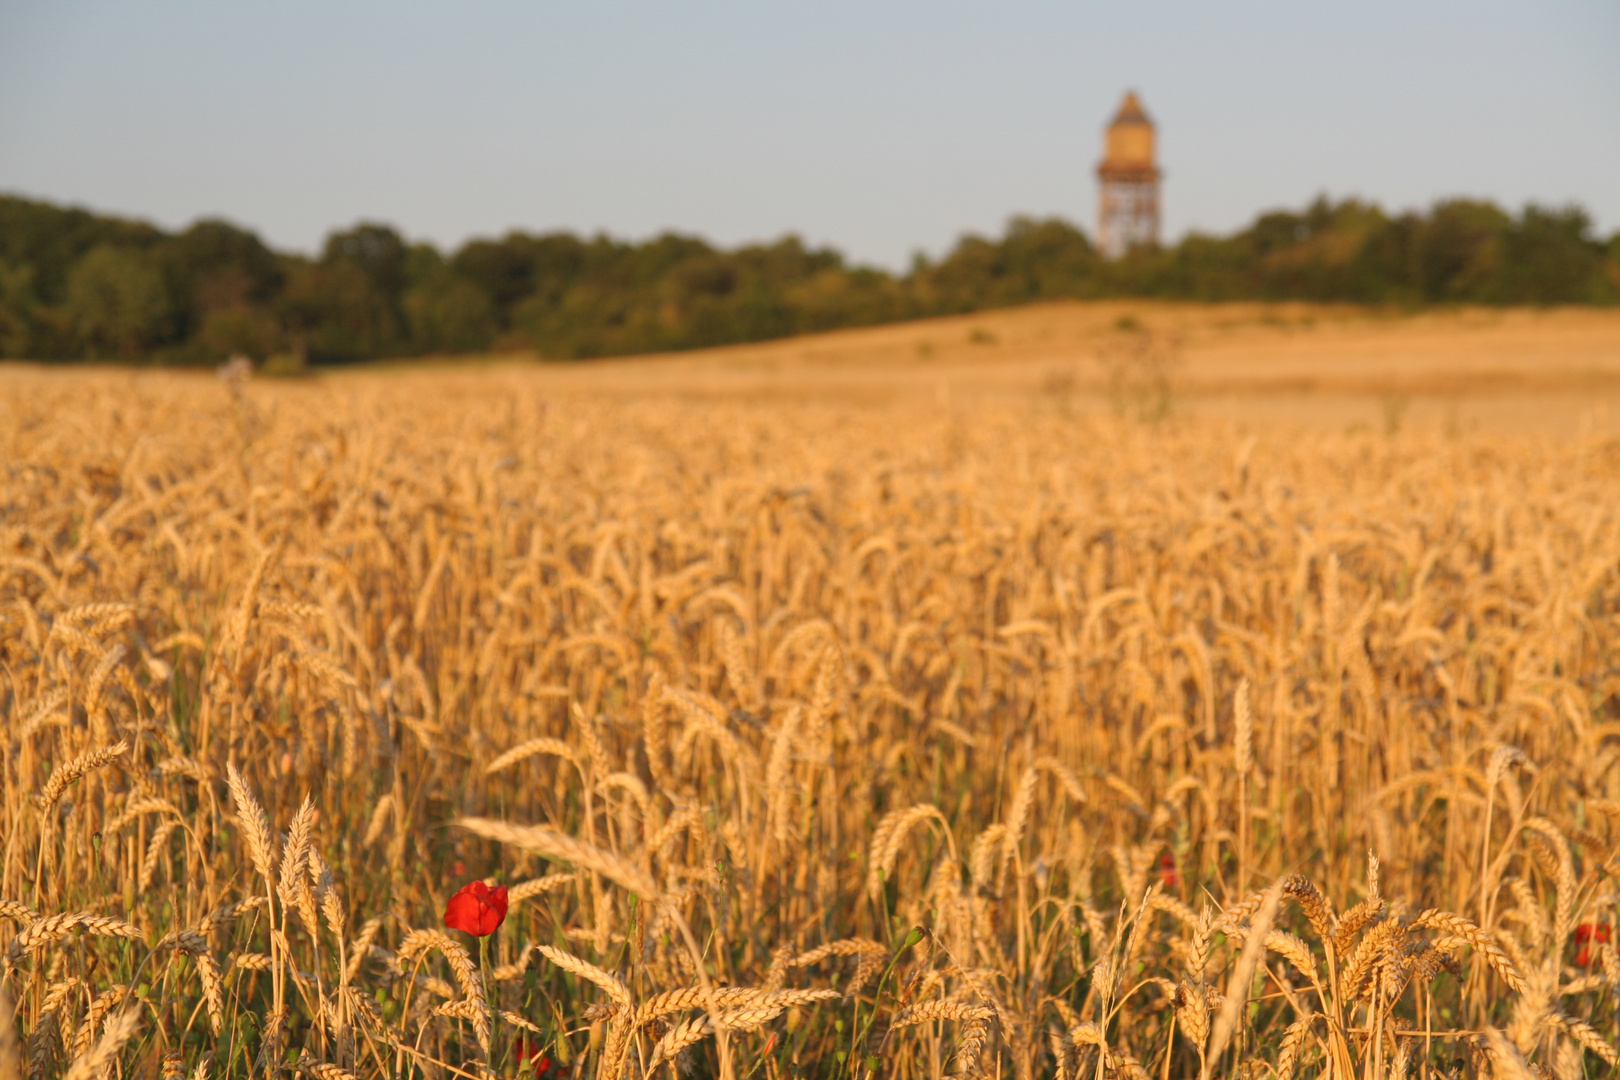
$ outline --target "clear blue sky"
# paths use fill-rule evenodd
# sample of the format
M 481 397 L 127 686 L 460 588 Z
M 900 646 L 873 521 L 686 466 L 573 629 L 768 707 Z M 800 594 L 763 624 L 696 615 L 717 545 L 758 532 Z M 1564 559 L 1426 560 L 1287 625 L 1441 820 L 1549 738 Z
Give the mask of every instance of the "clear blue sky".
M 451 246 L 472 235 L 558 228 L 638 237 L 673 228 L 729 244 L 795 232 L 864 260 L 900 267 L 914 249 L 939 254 L 963 231 L 997 232 L 1013 213 L 1058 214 L 1092 228 L 1101 128 L 1126 87 L 1135 87 L 1160 125 L 1167 233 L 1234 230 L 1268 207 L 1301 206 L 1319 192 L 1366 197 L 1398 210 L 1454 195 L 1586 205 L 1605 234 L 1620 227 L 1620 2 L 1609 0 L 1277 2 L 893 2 L 889 0 L 456 3 L 0 0 L 0 190 L 180 225 L 214 214 L 258 230 L 273 245 L 313 251 L 327 231 L 363 218 L 392 222 L 408 236 Z

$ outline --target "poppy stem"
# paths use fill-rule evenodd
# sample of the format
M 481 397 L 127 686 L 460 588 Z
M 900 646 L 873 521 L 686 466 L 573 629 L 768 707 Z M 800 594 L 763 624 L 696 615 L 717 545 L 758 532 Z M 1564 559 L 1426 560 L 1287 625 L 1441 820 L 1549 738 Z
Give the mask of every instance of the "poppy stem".
M 489 962 L 488 949 L 489 935 L 478 937 L 479 949 L 479 962 L 480 974 L 483 985 L 486 1013 L 488 1017 L 488 1026 L 491 1033 L 491 1039 L 489 1068 L 493 1070 L 496 1066 L 497 1043 L 493 1036 L 494 1028 L 494 1003 L 492 995 L 492 982 Z

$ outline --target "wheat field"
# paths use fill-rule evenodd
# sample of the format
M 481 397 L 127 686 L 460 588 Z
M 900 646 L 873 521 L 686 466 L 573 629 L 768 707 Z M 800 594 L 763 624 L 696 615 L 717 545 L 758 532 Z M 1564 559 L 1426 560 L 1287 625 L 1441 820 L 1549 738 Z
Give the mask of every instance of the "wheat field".
M 0 867 L 0 1077 L 688 1077 L 1266 1078 L 1590 1078 L 1615 1074 L 1620 889 L 1620 439 L 1332 426 L 1283 431 L 1204 416 L 1148 422 L 1064 397 L 636 395 L 502 367 L 273 383 L 102 371 L 0 372 L 0 706 L 5 744 Z M 477 878 L 509 887 L 510 911 L 487 938 L 444 928 L 447 898 Z

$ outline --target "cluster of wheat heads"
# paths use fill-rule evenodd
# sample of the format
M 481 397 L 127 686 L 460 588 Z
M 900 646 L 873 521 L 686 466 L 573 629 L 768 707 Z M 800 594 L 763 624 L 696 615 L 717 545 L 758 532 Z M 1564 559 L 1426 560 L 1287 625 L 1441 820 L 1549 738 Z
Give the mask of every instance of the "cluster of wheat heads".
M 1259 1077 L 1605 1076 L 1615 1061 L 1620 774 L 1620 446 L 1337 434 L 1246 435 L 1213 425 L 1115 426 L 1012 401 L 961 408 L 619 400 L 543 393 L 518 375 L 374 378 L 227 391 L 200 379 L 9 375 L 0 386 L 0 693 L 5 756 L 0 834 L 0 1076 L 476 1077 L 529 1073 L 538 1048 L 548 1076 Z M 507 883 L 511 912 L 491 939 L 442 929 L 445 898 L 472 877 Z

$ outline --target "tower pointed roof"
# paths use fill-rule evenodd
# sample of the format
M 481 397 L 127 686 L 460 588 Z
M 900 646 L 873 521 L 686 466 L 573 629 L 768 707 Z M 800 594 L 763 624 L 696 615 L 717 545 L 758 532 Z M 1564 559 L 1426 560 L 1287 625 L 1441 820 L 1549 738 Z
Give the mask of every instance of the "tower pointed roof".
M 1128 91 L 1110 124 L 1112 126 L 1139 124 L 1153 126 L 1152 121 L 1145 111 L 1139 99 L 1134 91 Z

